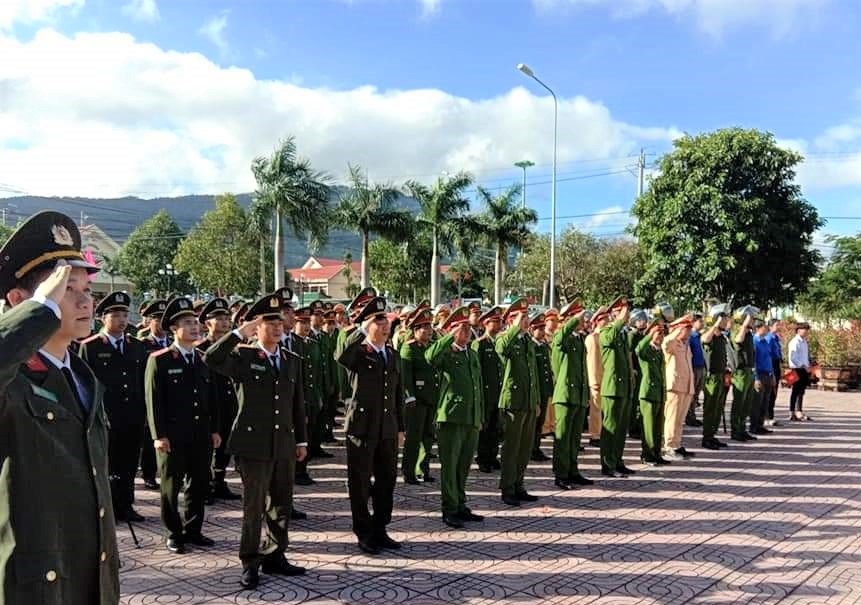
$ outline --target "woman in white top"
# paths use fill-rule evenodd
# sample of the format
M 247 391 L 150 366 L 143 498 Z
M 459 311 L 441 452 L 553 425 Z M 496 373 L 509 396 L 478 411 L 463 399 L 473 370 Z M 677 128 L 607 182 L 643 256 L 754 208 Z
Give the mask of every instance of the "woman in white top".
M 803 413 L 803 400 L 806 389 L 809 383 L 809 376 L 810 360 L 807 339 L 810 325 L 806 322 L 798 322 L 796 326 L 796 334 L 790 341 L 788 347 L 788 355 L 789 367 L 795 370 L 800 379 L 792 385 L 790 400 L 790 421 L 808 421 L 813 420 Z

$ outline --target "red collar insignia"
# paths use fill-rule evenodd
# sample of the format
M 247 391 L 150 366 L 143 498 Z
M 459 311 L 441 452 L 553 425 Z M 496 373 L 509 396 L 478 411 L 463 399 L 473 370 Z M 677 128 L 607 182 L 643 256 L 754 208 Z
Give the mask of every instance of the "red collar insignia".
M 37 354 L 34 354 L 25 364 L 31 371 L 38 372 L 46 372 L 48 369 L 41 357 Z

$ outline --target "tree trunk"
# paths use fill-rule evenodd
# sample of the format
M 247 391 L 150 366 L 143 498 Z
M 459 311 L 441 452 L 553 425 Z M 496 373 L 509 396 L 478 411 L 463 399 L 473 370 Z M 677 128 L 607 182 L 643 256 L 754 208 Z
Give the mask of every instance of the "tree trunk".
M 430 296 L 431 306 L 434 307 L 439 304 L 439 269 L 438 240 L 437 231 L 434 227 L 432 238 L 433 238 L 432 247 L 431 270 Z
M 544 280 L 542 287 L 542 300 L 541 304 L 545 306 L 548 304 L 549 294 L 549 280 Z
M 502 289 L 503 271 L 502 246 L 497 242 L 496 248 L 494 272 L 494 304 L 498 306 L 502 304 Z
M 261 236 L 259 243 L 259 257 L 260 269 L 259 267 L 260 285 L 259 293 L 261 297 L 267 292 L 267 281 L 265 257 L 266 255 L 266 237 Z
M 282 226 L 283 218 L 280 212 L 276 211 L 275 235 L 274 250 L 274 267 L 275 273 L 274 286 L 276 290 L 284 286 L 284 243 L 282 231 Z
M 368 256 L 369 254 L 369 234 L 366 232 L 362 232 L 362 245 L 361 268 L 361 286 L 363 289 L 369 286 L 370 281 L 369 276 Z

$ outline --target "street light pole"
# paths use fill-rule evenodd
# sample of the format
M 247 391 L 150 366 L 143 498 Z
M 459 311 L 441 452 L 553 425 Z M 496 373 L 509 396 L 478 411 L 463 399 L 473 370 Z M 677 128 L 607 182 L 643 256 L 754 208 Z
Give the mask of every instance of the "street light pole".
M 553 98 L 554 106 L 553 154 L 552 172 L 551 213 L 550 269 L 549 292 L 549 307 L 555 307 L 555 282 L 556 260 L 556 221 L 557 209 L 556 192 L 557 170 L 557 143 L 558 121 L 558 101 L 555 92 L 536 76 L 530 67 L 522 63 L 517 65 L 517 69 L 535 81 L 549 92 Z
M 522 169 L 522 182 L 521 197 L 522 207 L 526 209 L 526 193 L 527 179 L 526 174 L 527 168 L 531 167 L 535 165 L 533 161 L 527 160 L 524 160 L 517 162 L 513 165 Z

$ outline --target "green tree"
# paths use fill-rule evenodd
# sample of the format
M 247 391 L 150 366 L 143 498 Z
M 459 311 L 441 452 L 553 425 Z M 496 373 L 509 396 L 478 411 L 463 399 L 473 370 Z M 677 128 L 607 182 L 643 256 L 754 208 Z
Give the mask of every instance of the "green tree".
M 420 226 L 429 230 L 431 241 L 430 285 L 430 298 L 432 306 L 439 303 L 440 274 L 439 267 L 441 250 L 452 253 L 457 242 L 466 243 L 465 234 L 474 232 L 475 222 L 468 217 L 469 202 L 464 196 L 465 190 L 473 183 L 473 178 L 469 173 L 461 172 L 448 178 L 439 177 L 433 186 L 429 187 L 416 181 L 410 181 L 405 185 L 420 206 L 420 212 L 417 220 Z
M 246 232 L 254 243 L 258 251 L 258 261 L 259 279 L 258 294 L 261 295 L 274 290 L 274 255 L 266 253 L 272 249 L 272 229 L 273 217 L 272 212 L 256 197 L 252 202 L 247 214 Z
M 132 232 L 120 250 L 117 260 L 121 271 L 140 291 L 155 291 L 165 294 L 172 292 L 189 292 L 189 285 L 186 274 L 176 272 L 172 265 L 180 240 L 185 236 L 175 221 L 165 209 L 161 209 L 154 215 L 145 221 Z
M 494 248 L 495 255 L 494 266 L 494 304 L 498 305 L 502 303 L 502 293 L 507 266 L 508 252 L 512 246 L 522 246 L 530 233 L 530 227 L 537 223 L 537 214 L 534 210 L 522 207 L 519 198 L 521 191 L 521 185 L 513 185 L 495 197 L 486 189 L 480 186 L 477 188 L 478 198 L 485 205 L 485 210 L 478 218 L 481 228 L 479 232 L 480 240 Z
M 695 136 L 686 135 L 674 142 L 674 150 L 663 157 L 659 163 L 660 174 L 651 180 L 649 190 L 637 200 L 632 211 L 638 222 L 633 230 L 649 263 L 637 284 L 637 292 L 654 291 L 658 296 L 678 300 L 689 306 L 698 306 L 707 298 L 752 303 L 760 307 L 790 303 L 806 288 L 810 278 L 817 274 L 820 254 L 812 248 L 812 234 L 822 223 L 815 208 L 804 199 L 799 186 L 794 182 L 795 168 L 803 156 L 779 147 L 770 133 L 732 128 Z
M 218 291 L 246 296 L 257 292 L 260 259 L 255 241 L 249 233 L 247 215 L 234 195 L 228 193 L 214 198 L 214 209 L 206 212 L 180 243 L 174 261 L 175 269 L 187 273 L 192 284 L 200 291 L 211 292 Z
M 335 222 L 344 229 L 357 232 L 361 238 L 362 253 L 361 260 L 361 287 L 367 287 L 370 282 L 370 269 L 368 261 L 368 247 L 371 235 L 377 235 L 387 239 L 400 240 L 407 239 L 413 231 L 415 223 L 410 212 L 396 207 L 400 191 L 389 184 L 369 184 L 367 176 L 358 165 L 348 165 L 348 188 L 341 196 L 335 211 Z
M 861 233 L 851 236 L 829 236 L 826 240 L 835 247 L 821 276 L 812 282 L 807 292 L 800 299 L 800 305 L 806 314 L 817 319 L 828 320 L 834 319 L 843 320 L 861 317 Z
M 430 281 L 430 268 L 426 259 L 430 256 L 432 247 L 429 236 L 422 234 L 404 243 L 396 243 L 390 240 L 382 239 L 372 241 L 369 245 L 369 258 L 375 269 L 374 285 L 380 292 L 388 292 L 392 299 L 399 302 L 416 301 L 429 296 L 428 285 Z
M 282 140 L 269 157 L 259 156 L 253 160 L 251 168 L 257 184 L 255 197 L 263 207 L 275 216 L 274 252 L 275 288 L 280 288 L 285 284 L 284 265 L 284 226 L 288 228 L 294 237 L 308 240 L 309 247 L 313 252 L 325 242 L 329 230 L 331 210 L 329 204 L 330 188 L 328 184 L 329 178 L 326 174 L 313 169 L 309 160 L 297 156 L 294 136 Z
M 360 292 L 363 286 L 352 280 L 355 274 L 353 270 L 353 260 L 352 253 L 348 252 L 345 252 L 343 258 L 343 267 L 341 272 L 347 282 L 345 290 L 348 297 L 353 298 Z
M 102 253 L 96 254 L 98 263 L 99 263 L 100 271 L 110 277 L 111 291 L 115 290 L 115 277 L 120 275 L 121 271 L 119 263 L 118 256 L 112 256 Z
M 0 246 L 2 246 L 11 236 L 15 229 L 9 227 L 5 225 L 0 225 Z

